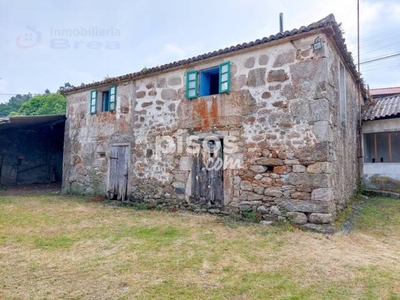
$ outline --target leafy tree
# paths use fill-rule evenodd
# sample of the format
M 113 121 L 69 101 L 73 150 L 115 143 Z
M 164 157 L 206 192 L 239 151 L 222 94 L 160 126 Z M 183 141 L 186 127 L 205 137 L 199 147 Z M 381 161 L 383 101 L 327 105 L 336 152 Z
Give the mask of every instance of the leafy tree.
M 45 92 L 45 94 L 50 94 L 50 90 L 48 89 L 46 89 Z
M 62 95 L 58 93 L 52 93 L 48 94 L 38 95 L 32 98 L 27 102 L 22 105 L 18 111 L 18 115 L 48 115 L 65 114 L 66 110 L 66 98 Z
M 58 92 L 59 90 L 59 92 L 69 88 L 71 88 L 76 87 L 72 85 L 68 82 L 63 85 L 65 86 L 60 86 Z
M 9 116 L 11 112 L 15 112 L 19 110 L 22 104 L 26 102 L 30 99 L 32 98 L 32 94 L 28 93 L 29 94 L 21 95 L 19 94 L 15 96 L 11 97 L 7 103 L 1 103 L 0 106 L 0 117 L 5 117 Z

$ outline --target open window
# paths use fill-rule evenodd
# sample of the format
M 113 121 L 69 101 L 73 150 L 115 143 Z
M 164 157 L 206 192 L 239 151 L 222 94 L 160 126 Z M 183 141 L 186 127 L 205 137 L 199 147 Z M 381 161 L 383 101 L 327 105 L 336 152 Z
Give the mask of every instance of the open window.
M 222 63 L 218 66 L 198 71 L 194 70 L 187 72 L 186 77 L 186 97 L 189 99 L 195 98 L 199 96 L 206 96 L 229 92 L 230 90 L 230 61 Z
M 393 132 L 389 132 L 371 133 L 364 134 L 364 161 L 367 163 L 400 163 L 400 131 Z
M 93 90 L 90 93 L 90 113 L 95 115 L 98 111 L 103 112 L 111 111 L 115 111 L 116 107 L 116 86 L 112 86 L 107 89 Z

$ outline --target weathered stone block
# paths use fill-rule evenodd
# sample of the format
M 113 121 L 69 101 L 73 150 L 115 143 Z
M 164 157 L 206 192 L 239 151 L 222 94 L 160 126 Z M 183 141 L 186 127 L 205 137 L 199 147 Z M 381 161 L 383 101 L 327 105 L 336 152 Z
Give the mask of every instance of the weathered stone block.
M 270 209 L 271 214 L 272 214 L 276 216 L 281 216 L 282 214 L 280 210 L 277 206 L 271 206 Z
M 262 86 L 265 85 L 266 68 L 257 68 L 257 69 L 253 69 L 249 71 L 247 82 L 247 86 L 252 87 Z
M 149 107 L 149 106 L 153 105 L 153 102 L 143 102 L 141 106 L 143 108 Z
M 165 100 L 173 100 L 177 98 L 177 94 L 176 90 L 172 89 L 163 89 L 161 92 L 161 98 Z
M 323 161 L 321 162 L 329 161 L 329 157 L 328 152 L 329 146 L 327 142 L 321 142 L 323 143 L 318 143 L 314 145 L 309 146 L 302 148 L 295 153 L 296 158 L 297 157 L 301 164 L 310 164 L 316 162 Z
M 305 230 L 317 232 L 327 234 L 333 234 L 335 233 L 335 229 L 333 226 L 329 225 L 320 225 L 309 223 L 306 224 L 302 226 Z
M 286 215 L 290 220 L 293 224 L 298 225 L 303 225 L 307 223 L 307 217 L 304 213 L 296 212 L 288 212 Z
M 247 212 L 252 211 L 252 207 L 248 204 L 240 204 L 239 208 L 241 212 Z
M 156 84 L 157 88 L 162 88 L 166 87 L 166 78 L 159 78 L 158 80 L 157 78 Z
M 292 172 L 297 173 L 302 173 L 306 172 L 306 167 L 302 165 L 293 165 L 292 168 Z
M 291 198 L 295 199 L 306 200 L 310 200 L 311 198 L 311 194 L 306 192 L 295 192 L 291 194 Z
M 264 177 L 261 181 L 264 185 L 268 185 L 267 186 L 272 184 L 273 183 L 273 179 L 272 179 L 268 177 Z
M 137 92 L 136 93 L 136 98 L 139 99 L 144 98 L 146 95 L 146 91 L 139 91 Z
M 284 208 L 288 211 L 295 212 L 299 212 L 322 213 L 332 213 L 335 211 L 335 207 L 333 203 L 329 202 L 315 201 L 307 201 L 294 199 L 284 198 L 279 198 L 274 201 L 278 204 L 278 205 Z
M 291 50 L 280 54 L 277 56 L 273 65 L 274 68 L 279 67 L 280 67 L 286 64 L 293 63 L 295 59 L 295 50 Z
M 253 57 L 251 57 L 247 59 L 244 64 L 245 67 L 251 69 L 249 68 L 253 68 L 255 63 L 255 58 Z
M 264 187 L 258 186 L 259 187 L 255 187 L 253 190 L 256 194 L 263 195 L 264 193 Z
M 267 167 L 262 165 L 252 165 L 251 167 L 250 165 L 250 170 L 251 170 L 257 173 L 264 173 L 267 169 Z
M 282 166 L 283 164 L 283 160 L 281 159 L 275 158 L 271 158 L 263 157 L 256 160 L 256 161 L 259 165 L 272 166 Z
M 268 74 L 267 82 L 283 82 L 289 79 L 289 77 L 286 72 L 282 69 L 278 69 L 280 70 L 271 70 Z
M 289 102 L 289 110 L 295 121 L 300 122 L 310 122 L 325 121 L 329 121 L 330 114 L 329 109 L 329 102 L 327 99 L 307 100 L 294 100 Z
M 273 170 L 274 173 L 279 174 L 285 174 L 290 171 L 290 167 L 289 167 L 285 165 L 281 166 L 275 166 Z
M 269 210 L 264 206 L 260 206 L 257 208 L 257 212 L 263 215 L 269 213 Z
M 263 199 L 263 195 L 258 194 L 254 193 L 248 193 L 248 197 L 247 199 L 248 201 L 261 200 Z
M 259 65 L 267 65 L 269 60 L 269 56 L 264 54 L 260 56 L 258 61 L 259 63 Z
M 173 78 L 169 78 L 168 81 L 168 85 L 171 86 L 176 86 L 181 85 L 182 81 L 180 77 L 171 77 Z
M 320 224 L 328 224 L 333 222 L 333 214 L 311 213 L 313 214 L 310 214 L 309 220 L 311 223 Z
M 307 167 L 307 171 L 308 173 L 329 174 L 333 172 L 333 170 L 332 163 L 328 162 L 317 162 L 313 164 L 312 164 Z
M 280 189 L 276 188 L 266 188 L 264 192 L 264 195 L 272 197 L 281 197 L 282 195 L 282 191 Z
M 253 191 L 253 187 L 251 183 L 252 182 L 246 181 L 241 181 L 240 186 L 240 188 L 244 191 Z
M 324 174 L 320 174 L 298 173 L 291 173 L 287 176 L 286 183 L 286 184 L 293 185 L 297 187 L 299 186 L 303 188 L 308 188 L 313 189 L 324 188 L 328 187 L 329 181 L 328 179 L 328 175 Z
M 333 140 L 333 134 L 330 125 L 328 121 L 319 121 L 314 124 L 312 128 L 312 131 L 316 138 L 318 143 L 325 142 L 332 142 Z
M 332 189 L 330 188 L 317 188 L 319 189 L 314 189 L 311 194 L 311 199 L 317 201 L 332 201 L 334 198 L 334 194 Z

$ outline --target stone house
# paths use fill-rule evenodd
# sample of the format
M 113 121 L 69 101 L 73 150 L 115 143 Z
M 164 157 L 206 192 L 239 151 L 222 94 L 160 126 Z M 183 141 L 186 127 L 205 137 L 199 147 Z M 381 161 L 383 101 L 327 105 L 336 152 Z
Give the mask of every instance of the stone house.
M 366 94 L 364 88 L 359 89 L 359 78 L 343 40 L 342 33 L 332 14 L 325 18 L 308 26 L 188 59 L 126 75 L 76 87 L 66 91 L 67 105 L 63 174 L 63 193 L 70 193 L 106 195 L 112 199 L 146 203 L 153 206 L 174 207 L 225 214 L 255 215 L 266 220 L 289 217 L 299 225 L 321 228 L 334 220 L 337 211 L 341 210 L 353 195 L 359 183 L 358 145 L 357 141 L 361 108 Z
M 371 105 L 364 111 L 362 128 L 363 136 L 363 154 L 364 158 L 363 173 L 363 183 L 367 189 L 388 191 L 400 193 L 400 87 L 371 90 L 374 98 Z M 392 94 L 397 91 L 399 94 Z

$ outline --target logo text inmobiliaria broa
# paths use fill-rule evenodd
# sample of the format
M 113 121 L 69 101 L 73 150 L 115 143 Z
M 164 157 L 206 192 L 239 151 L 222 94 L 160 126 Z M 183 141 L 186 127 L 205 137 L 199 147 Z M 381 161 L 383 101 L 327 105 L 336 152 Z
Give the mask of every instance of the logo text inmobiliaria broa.
M 100 49 L 113 50 L 120 49 L 120 41 L 118 40 L 121 35 L 121 33 L 119 29 L 113 27 L 107 28 L 103 28 L 94 26 L 90 27 L 62 28 L 51 27 L 48 33 L 40 30 L 34 26 L 27 25 L 23 33 L 16 38 L 16 46 L 22 49 L 29 49 L 38 46 L 38 45 L 47 46 L 52 49 L 70 49 L 74 50 L 85 49 L 93 50 Z

